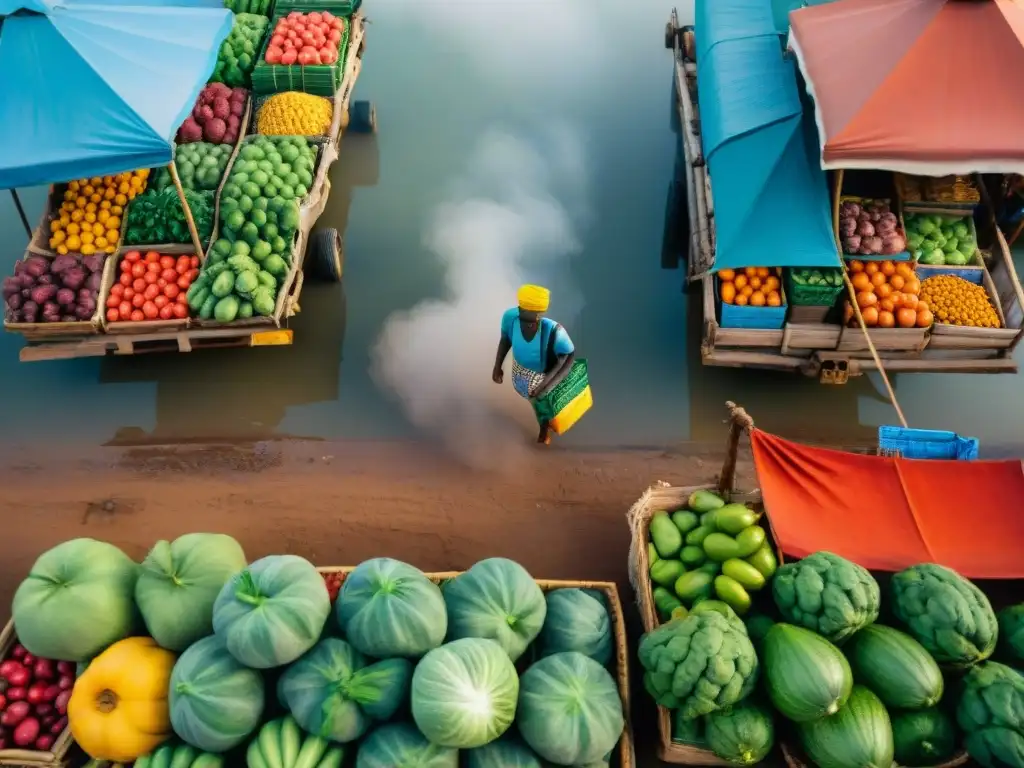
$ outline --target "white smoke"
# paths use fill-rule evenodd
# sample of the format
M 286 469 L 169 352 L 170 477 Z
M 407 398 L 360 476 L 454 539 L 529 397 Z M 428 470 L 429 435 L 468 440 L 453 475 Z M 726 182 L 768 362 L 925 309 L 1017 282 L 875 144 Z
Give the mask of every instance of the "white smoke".
M 525 450 L 536 426 L 530 406 L 513 392 L 510 378 L 511 354 L 505 363 L 504 385 L 493 384 L 490 374 L 499 337 L 501 313 L 515 304 L 516 289 L 525 282 L 539 283 L 552 288 L 552 316 L 568 325 L 582 305 L 568 278 L 569 259 L 581 248 L 576 231 L 586 217 L 584 147 L 578 135 L 566 125 L 545 131 L 532 142 L 500 129 L 488 130 L 471 154 L 465 174 L 454 183 L 447 201 L 434 211 L 424 242 L 442 261 L 446 275 L 447 297 L 428 301 L 388 318 L 374 350 L 374 378 L 398 396 L 413 424 L 440 438 L 459 457 L 477 467 L 506 468 Z

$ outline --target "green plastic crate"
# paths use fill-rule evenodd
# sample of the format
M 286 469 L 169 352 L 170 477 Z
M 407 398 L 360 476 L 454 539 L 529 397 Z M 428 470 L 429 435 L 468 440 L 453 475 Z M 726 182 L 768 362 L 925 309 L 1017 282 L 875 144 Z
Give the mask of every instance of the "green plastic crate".
M 293 11 L 298 11 L 302 13 L 307 13 L 315 11 L 320 12 L 326 11 L 336 16 L 343 17 L 348 17 L 359 9 L 362 0 L 277 0 L 272 15 L 274 19 L 284 16 Z
M 351 20 L 346 18 L 346 27 L 340 43 L 338 61 L 331 65 L 289 66 L 268 64 L 265 60 L 266 50 L 272 37 L 273 25 L 260 50 L 257 63 L 251 75 L 253 93 L 262 95 L 293 91 L 299 91 L 314 95 L 333 97 L 340 87 L 343 79 L 349 41 Z
M 844 285 L 835 286 L 829 285 L 802 285 L 793 281 L 788 268 L 785 272 L 785 288 L 790 304 L 797 306 L 832 306 L 838 297 L 844 290 Z

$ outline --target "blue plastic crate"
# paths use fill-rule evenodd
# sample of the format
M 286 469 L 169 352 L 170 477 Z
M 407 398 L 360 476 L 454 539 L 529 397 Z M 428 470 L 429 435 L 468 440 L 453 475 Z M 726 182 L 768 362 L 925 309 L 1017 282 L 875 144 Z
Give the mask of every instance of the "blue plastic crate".
M 927 278 L 942 275 L 952 275 L 977 285 L 983 285 L 984 267 L 972 265 L 963 266 L 929 265 L 917 263 L 914 271 L 922 282 Z
M 788 307 L 785 293 L 780 283 L 780 296 L 783 302 L 779 307 L 757 306 L 743 306 L 722 302 L 720 298 L 720 282 L 716 276 L 714 286 L 716 301 L 720 308 L 719 312 L 720 318 L 719 323 L 722 328 L 739 328 L 773 330 L 778 330 L 783 328 Z
M 949 431 L 916 429 L 891 426 L 881 426 L 878 432 L 879 453 L 883 455 L 896 455 L 903 458 L 918 459 L 969 460 L 977 459 L 979 454 L 979 439 L 971 437 L 964 437 Z

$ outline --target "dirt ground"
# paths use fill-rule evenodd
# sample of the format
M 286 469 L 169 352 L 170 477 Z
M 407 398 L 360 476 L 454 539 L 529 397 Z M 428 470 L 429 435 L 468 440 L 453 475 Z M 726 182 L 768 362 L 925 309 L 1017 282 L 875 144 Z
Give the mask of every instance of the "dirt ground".
M 486 556 L 506 556 L 519 561 L 536 577 L 616 581 L 630 627 L 632 659 L 639 628 L 627 575 L 628 530 L 624 515 L 647 486 L 659 480 L 680 486 L 712 481 L 722 466 L 718 451 L 596 453 L 555 450 L 530 452 L 501 473 L 470 471 L 429 444 L 271 443 L 250 445 L 26 450 L 0 456 L 0 505 L 8 524 L 0 542 L 0 598 L 8 616 L 12 594 L 38 554 L 67 538 L 86 536 L 114 542 L 134 558 L 141 559 L 156 540 L 195 531 L 218 531 L 237 537 L 251 560 L 272 553 L 297 553 L 320 565 L 350 565 L 375 556 L 393 556 L 430 571 L 463 569 Z M 653 721 L 634 674 L 634 716 L 640 766 L 652 765 Z M 741 482 L 749 465 L 741 462 Z

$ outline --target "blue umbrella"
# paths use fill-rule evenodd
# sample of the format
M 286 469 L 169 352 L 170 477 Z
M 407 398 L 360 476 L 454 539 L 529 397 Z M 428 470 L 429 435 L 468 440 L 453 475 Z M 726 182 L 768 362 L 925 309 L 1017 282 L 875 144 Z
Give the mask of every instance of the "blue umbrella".
M 210 7 L 210 0 L 185 0 L 189 5 L 168 6 L 145 0 L 129 5 L 113 0 L 82 2 L 75 0 L 0 0 L 0 189 L 55 183 L 77 178 L 110 175 L 136 169 L 172 164 L 174 136 L 213 70 L 220 45 L 230 31 L 234 15 L 227 9 Z

